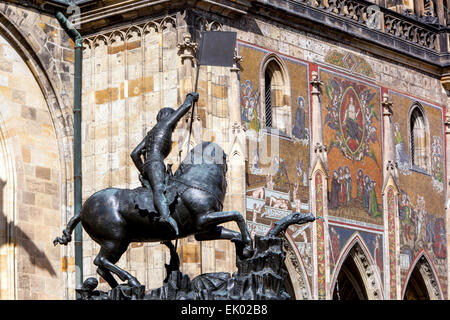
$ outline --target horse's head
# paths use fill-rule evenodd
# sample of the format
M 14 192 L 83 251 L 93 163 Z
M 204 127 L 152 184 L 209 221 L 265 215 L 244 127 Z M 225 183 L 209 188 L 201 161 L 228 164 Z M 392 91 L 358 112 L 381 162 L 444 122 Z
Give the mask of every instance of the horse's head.
M 218 166 L 223 167 L 226 173 L 227 167 L 226 163 L 227 159 L 227 156 L 222 148 L 217 144 L 213 142 L 209 142 L 203 141 L 203 142 L 195 146 L 186 157 L 181 164 L 186 167 L 190 165 L 214 165 Z
M 175 176 L 185 175 L 189 175 L 189 178 L 199 179 L 217 186 L 220 186 L 223 192 L 225 192 L 227 185 L 226 181 L 227 163 L 227 156 L 223 149 L 217 144 L 213 142 L 206 142 L 204 141 L 194 147 L 182 162 L 179 169 L 176 171 Z

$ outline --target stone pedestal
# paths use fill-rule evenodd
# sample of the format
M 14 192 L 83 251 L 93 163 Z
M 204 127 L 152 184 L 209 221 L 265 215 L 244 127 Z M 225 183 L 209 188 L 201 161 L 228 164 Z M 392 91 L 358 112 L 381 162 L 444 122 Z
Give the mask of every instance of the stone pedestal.
M 286 255 L 282 248 L 283 239 L 276 236 L 266 236 L 262 237 L 256 236 L 255 241 L 255 252 L 251 258 L 241 260 L 237 258 L 238 271 L 231 275 L 225 272 L 207 273 L 198 276 L 191 280 L 189 276 L 179 271 L 172 271 L 166 282 L 161 287 L 145 292 L 145 286 L 133 287 L 126 284 L 122 284 L 107 292 L 95 290 L 98 283 L 95 278 L 88 278 L 84 283 L 82 288 L 77 290 L 81 295 L 81 300 L 285 300 L 290 298 L 284 287 L 284 279 L 287 273 L 283 269 L 283 265 Z

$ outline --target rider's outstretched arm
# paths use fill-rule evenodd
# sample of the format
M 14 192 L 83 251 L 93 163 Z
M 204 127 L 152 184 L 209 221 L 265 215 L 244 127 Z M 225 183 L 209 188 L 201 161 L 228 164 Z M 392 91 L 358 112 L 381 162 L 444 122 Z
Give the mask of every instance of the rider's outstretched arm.
M 141 173 L 142 173 L 144 164 L 142 160 L 141 155 L 143 155 L 145 147 L 145 137 L 138 146 L 134 149 L 130 155 L 133 161 L 133 162 L 139 171 Z
M 171 115 L 169 119 L 169 123 L 172 127 L 176 126 L 177 122 L 188 112 L 193 104 L 194 101 L 198 101 L 198 93 L 189 93 L 186 97 L 185 102 Z

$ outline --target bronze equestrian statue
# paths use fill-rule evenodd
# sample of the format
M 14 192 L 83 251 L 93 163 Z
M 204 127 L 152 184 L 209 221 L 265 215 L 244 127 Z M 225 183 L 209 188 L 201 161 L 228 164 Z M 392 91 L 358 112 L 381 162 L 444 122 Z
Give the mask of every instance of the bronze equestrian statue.
M 151 141 L 158 141 L 161 154 L 157 159 L 145 160 L 145 164 L 135 161 L 142 175 L 150 181 L 150 185 L 133 189 L 106 188 L 95 193 L 86 200 L 81 209 L 69 222 L 61 237 L 57 237 L 53 243 L 67 245 L 71 240 L 71 234 L 77 224 L 81 222 L 84 229 L 94 241 L 100 245 L 100 250 L 94 261 L 98 273 L 114 289 L 118 284 L 112 274 L 116 275 L 123 281 L 128 281 L 129 286 L 140 286 L 139 281 L 126 271 L 115 265 L 132 242 L 161 242 L 171 248 L 171 254 L 176 254 L 170 241 L 193 235 L 197 241 L 227 239 L 236 243 L 237 255 L 241 258 L 247 258 L 253 254 L 253 243 L 243 217 L 238 211 L 222 211 L 226 190 L 226 174 L 227 170 L 226 155 L 221 147 L 211 142 L 204 142 L 193 148 L 173 175 L 162 167 L 160 162 L 170 150 L 164 143 L 174 128 L 174 120 L 179 118 L 198 96 L 191 94 L 177 111 L 169 111 L 158 120 L 170 119 L 163 125 L 166 132 L 156 130 L 147 138 L 135 150 L 136 155 L 148 155 L 158 151 L 152 148 Z M 177 224 L 178 236 L 174 231 L 173 224 L 161 222 L 161 214 L 157 208 L 162 203 L 166 203 L 171 217 Z M 235 220 L 239 228 L 239 233 L 217 225 Z M 150 171 L 153 166 L 157 168 L 158 178 Z M 148 189 L 156 185 L 156 192 Z M 167 181 L 161 188 L 162 181 Z

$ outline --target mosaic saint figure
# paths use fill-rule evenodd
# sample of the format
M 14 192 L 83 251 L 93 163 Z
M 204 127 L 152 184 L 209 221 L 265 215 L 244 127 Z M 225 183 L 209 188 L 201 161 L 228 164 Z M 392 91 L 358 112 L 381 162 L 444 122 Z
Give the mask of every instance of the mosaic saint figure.
M 369 211 L 369 207 L 370 191 L 371 178 L 367 175 L 365 175 L 364 178 L 363 195 L 364 203 L 364 207 L 365 207 L 367 211 Z
M 382 255 L 380 243 L 380 235 L 377 234 L 375 237 L 374 244 L 374 259 L 376 263 L 376 264 L 380 271 L 382 270 L 383 263 L 382 259 Z
M 331 227 L 331 250 L 333 263 L 335 263 L 336 264 L 339 257 L 340 249 L 340 236 L 336 231 L 334 227 Z
M 253 174 L 260 174 L 262 173 L 262 169 L 259 166 L 259 156 L 258 151 L 256 148 L 253 152 L 253 154 L 251 162 L 249 163 L 250 171 Z
M 252 97 L 252 98 L 249 99 L 248 118 L 250 122 L 249 125 L 249 129 L 258 132 L 260 129 L 260 123 L 256 106 L 256 99 Z
M 370 213 L 372 217 L 376 218 L 377 217 L 381 217 L 381 212 L 379 209 L 376 193 L 376 182 L 373 180 L 372 179 L 370 186 L 370 198 L 369 203 L 370 201 L 369 213 Z
M 329 209 L 335 210 L 338 208 L 339 204 L 338 198 L 339 194 L 340 186 L 338 179 L 339 179 L 338 174 L 338 173 L 335 169 L 332 174 L 331 190 L 330 193 Z
M 357 184 L 357 199 L 358 199 L 363 203 L 364 185 L 363 169 L 358 169 L 357 174 L 356 180 Z
M 443 171 L 441 157 L 442 152 L 441 147 L 440 138 L 436 136 L 433 137 L 433 142 L 431 146 L 432 152 L 432 174 L 434 178 L 438 181 L 442 183 L 444 179 L 443 174 L 444 176 Z
M 432 163 L 436 165 L 440 164 L 441 160 L 441 154 L 442 150 L 441 149 L 441 145 L 439 137 L 435 136 L 433 137 L 432 150 Z
M 360 109 L 356 110 L 356 107 L 354 103 L 353 97 L 349 97 L 349 100 L 347 108 L 345 114 L 343 122 L 344 122 L 346 130 L 348 136 L 358 142 L 360 142 L 361 138 L 361 129 L 357 121 L 357 118 L 360 112 Z
M 405 215 L 404 222 L 409 225 L 413 225 L 412 214 L 411 210 L 412 212 L 411 203 L 409 197 L 405 192 L 403 195 L 402 202 L 404 209 Z
M 273 190 L 274 185 L 273 176 L 271 175 L 267 175 L 266 178 L 266 188 L 269 189 Z
M 242 122 L 246 122 L 245 123 L 249 122 L 248 112 L 249 106 L 249 97 L 245 96 L 244 98 L 243 96 L 243 104 L 241 112 L 241 118 Z
M 295 208 L 296 212 L 301 212 L 301 205 L 302 207 L 301 199 L 297 196 L 299 184 L 297 183 L 296 182 L 293 192 L 293 199 L 295 204 Z
M 426 230 L 426 235 L 424 241 L 429 243 L 435 241 L 435 224 L 434 217 L 431 215 L 427 215 Z
M 399 216 L 400 221 L 404 221 L 405 217 L 405 213 L 404 200 L 405 194 L 403 190 L 402 192 L 399 196 L 398 206 Z
M 395 144 L 396 160 L 398 163 L 399 167 L 401 171 L 409 170 L 409 157 L 406 153 L 405 150 L 402 135 L 401 137 L 400 127 L 398 123 L 394 123 L 394 138 Z
M 446 258 L 447 256 L 446 234 L 445 231 L 445 223 L 443 219 L 439 218 L 440 219 L 436 219 L 435 228 L 435 238 L 433 244 L 433 251 L 435 254 L 437 258 Z
M 260 130 L 260 123 L 258 113 L 259 91 L 254 92 L 252 83 L 250 80 L 246 80 L 241 87 L 241 104 L 242 108 L 241 113 L 241 121 L 247 125 L 249 130 L 253 130 L 257 132 Z
M 304 163 L 303 165 L 303 160 L 300 162 L 299 156 L 297 160 L 296 170 L 296 174 L 300 181 L 301 179 L 302 181 L 303 173 L 303 169 Z
M 299 179 L 303 184 L 303 186 L 308 186 L 307 172 L 306 171 L 304 168 L 303 158 L 301 162 L 300 161 L 298 156 L 296 171 L 297 176 Z
M 372 122 L 373 114 L 373 110 L 371 108 L 367 107 L 366 106 L 364 114 L 366 123 L 368 124 L 366 125 L 370 125 Z
M 340 185 L 339 198 L 339 206 L 342 206 L 346 204 L 347 190 L 347 186 L 344 171 L 342 167 L 339 167 L 338 170 L 338 180 Z
M 278 184 L 276 185 L 290 184 L 286 165 L 282 157 L 274 156 L 273 161 L 274 159 L 275 169 L 275 174 L 277 178 L 276 183 Z
M 303 139 L 307 138 L 305 127 L 305 103 L 304 98 L 300 96 L 299 98 L 298 96 L 297 103 L 298 107 L 296 111 L 295 118 L 295 122 L 294 127 L 292 131 L 292 135 L 297 138 L 299 139 Z
M 403 229 L 404 229 L 402 233 L 404 238 L 406 242 L 414 238 L 414 235 L 411 235 L 411 229 L 414 225 L 413 214 L 412 205 L 409 196 L 403 190 L 402 195 L 401 207 L 399 211 L 402 210 L 403 212 Z
M 345 166 L 344 172 L 345 170 L 345 174 L 346 192 L 346 201 L 347 205 L 351 202 L 352 198 L 352 194 L 351 196 L 352 190 L 352 180 L 350 170 L 348 166 Z
M 424 196 L 417 195 L 416 213 L 415 217 L 416 221 L 415 226 L 416 224 L 416 237 L 417 239 L 421 238 L 421 231 L 426 228 L 425 225 L 426 216 L 427 214 L 425 206 L 425 201 L 423 197 Z

